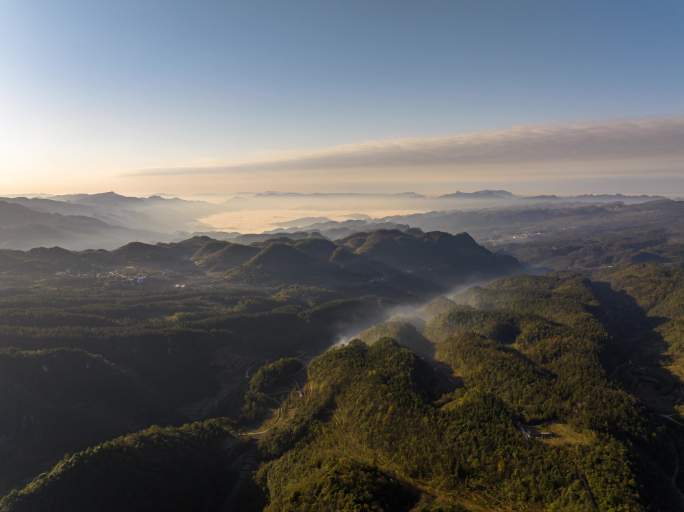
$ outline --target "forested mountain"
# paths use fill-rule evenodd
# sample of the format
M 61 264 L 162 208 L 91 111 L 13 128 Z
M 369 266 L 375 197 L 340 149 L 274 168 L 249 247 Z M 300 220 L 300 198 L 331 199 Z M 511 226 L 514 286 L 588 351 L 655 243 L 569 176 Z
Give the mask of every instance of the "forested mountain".
M 403 287 L 403 293 L 423 293 L 434 292 L 470 281 L 509 273 L 520 269 L 519 263 L 512 257 L 495 254 L 480 246 L 466 234 L 456 235 L 435 232 L 384 230 L 370 233 L 360 233 L 336 242 L 314 236 L 305 239 L 281 237 L 250 245 L 244 245 L 202 237 L 195 237 L 181 242 L 153 244 L 133 242 L 112 251 L 105 250 L 72 252 L 57 248 L 21 251 L 0 251 L 0 272 L 32 273 L 46 277 L 57 273 L 80 274 L 84 277 L 97 277 L 104 272 L 121 272 L 175 274 L 179 277 L 190 277 L 203 274 L 221 277 L 231 283 L 255 287 L 278 287 L 286 285 L 306 285 L 337 289 L 344 288 Z
M 5 488 L 14 481 L 6 480 L 11 474 L 25 478 L 31 476 L 45 459 L 56 459 L 75 449 L 105 441 L 123 432 L 139 430 L 152 423 L 171 419 L 161 410 L 152 392 L 139 382 L 135 376 L 102 357 L 80 350 L 65 348 L 26 350 L 7 349 L 0 352 L 0 408 L 4 411 L 0 423 L 0 437 L 3 441 L 3 456 L 0 460 L 0 487 Z
M 160 510 L 173 511 L 202 510 L 245 510 L 253 504 L 244 495 L 249 492 L 250 481 L 242 477 L 244 467 L 252 457 L 252 447 L 240 441 L 227 422 L 215 420 L 173 428 L 153 427 L 142 432 L 115 439 L 64 459 L 48 473 L 42 475 L 21 492 L 9 495 L 0 506 L 8 510 L 25 511 L 44 510 L 65 511 L 69 510 L 130 511 Z
M 223 316 L 227 330 L 214 341 L 191 342 L 195 349 L 216 343 L 213 360 L 230 350 L 243 354 L 242 370 L 232 362 L 234 376 L 246 377 L 244 409 L 231 412 L 235 423 L 211 423 L 155 429 L 117 439 L 64 458 L 54 468 L 3 499 L 0 510 L 180 510 L 189 503 L 212 511 L 240 503 L 240 510 L 637 510 L 677 510 L 683 505 L 677 468 L 684 444 L 677 414 L 682 382 L 652 358 L 665 350 L 673 357 L 681 353 L 676 326 L 681 282 L 669 271 L 653 266 L 650 271 L 663 291 L 647 297 L 638 288 L 637 267 L 610 274 L 611 281 L 570 276 L 518 277 L 503 279 L 412 310 L 361 334 L 362 339 L 312 358 L 287 358 L 256 371 L 247 354 L 256 352 L 253 344 L 228 343 L 228 332 L 247 332 L 246 316 Z M 669 313 L 672 324 L 652 332 L 648 311 Z M 624 293 L 636 293 L 635 312 L 610 297 Z M 95 352 L 120 345 L 122 340 L 101 345 L 86 343 Z M 186 378 L 203 365 L 197 361 L 183 367 Z M 131 364 L 141 356 L 120 352 L 118 358 Z M 20 343 L 45 344 L 37 332 Z M 186 327 L 209 325 L 195 314 Z M 224 408 L 238 396 L 224 389 Z M 624 321 L 633 329 L 634 340 L 624 338 Z M 272 350 L 295 353 L 280 346 L 274 333 Z M 276 307 L 261 322 L 276 322 Z M 315 309 L 304 314 L 309 323 L 318 314 Z M 150 380 L 139 367 L 134 374 Z M 666 346 L 657 342 L 662 331 Z M 218 382 L 228 376 L 215 372 Z M 76 483 L 91 482 L 83 489 Z
M 152 244 L 132 242 L 113 250 L 72 251 L 56 248 L 0 252 L 0 497 L 0 511 L 162 510 L 331 511 L 670 511 L 684 508 L 683 482 L 678 468 L 684 453 L 682 406 L 682 327 L 684 280 L 672 237 L 677 229 L 659 225 L 668 235 L 659 247 L 667 247 L 669 260 L 635 264 L 631 247 L 654 247 L 649 238 L 615 236 L 615 264 L 525 276 L 525 263 L 482 247 L 470 235 L 423 231 L 413 228 L 359 232 L 333 241 L 316 234 L 270 237 L 246 245 L 199 236 L 179 242 Z M 553 253 L 551 244 L 537 249 L 544 258 Z

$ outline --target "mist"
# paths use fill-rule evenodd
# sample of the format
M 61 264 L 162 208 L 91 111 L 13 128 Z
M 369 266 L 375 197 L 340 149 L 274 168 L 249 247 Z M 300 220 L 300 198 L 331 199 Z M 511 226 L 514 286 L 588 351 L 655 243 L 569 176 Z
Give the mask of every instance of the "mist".
M 356 339 L 361 339 L 366 342 L 373 343 L 376 339 L 364 339 L 364 333 L 383 324 L 391 322 L 404 322 L 412 325 L 423 336 L 426 323 L 437 315 L 428 311 L 428 306 L 438 299 L 443 298 L 458 304 L 458 296 L 472 289 L 485 286 L 499 278 L 490 278 L 486 279 L 473 279 L 461 284 L 456 285 L 446 292 L 433 295 L 428 299 L 413 303 L 396 305 L 388 308 L 380 314 L 370 319 L 346 327 L 338 333 L 330 347 L 332 349 L 342 347 Z M 420 355 L 433 358 L 432 348 L 428 351 L 422 351 Z M 401 340 L 396 340 L 401 344 Z M 408 347 L 414 349 L 416 347 Z

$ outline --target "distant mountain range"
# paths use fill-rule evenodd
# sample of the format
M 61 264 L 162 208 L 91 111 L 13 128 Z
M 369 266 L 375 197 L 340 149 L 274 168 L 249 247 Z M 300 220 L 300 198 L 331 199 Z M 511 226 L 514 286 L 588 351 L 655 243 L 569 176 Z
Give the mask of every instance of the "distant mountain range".
M 145 198 L 129 197 L 110 192 L 90 195 L 86 194 L 35 198 L 20 197 L 0 198 L 0 248 L 25 249 L 42 246 L 60 246 L 77 250 L 89 248 L 115 248 L 133 240 L 152 241 L 173 240 L 173 233 L 194 231 L 205 227 L 197 219 L 222 210 L 214 204 L 178 199 L 167 199 L 156 196 Z
M 438 195 L 430 195 L 413 192 L 390 193 L 374 192 L 322 192 L 318 193 L 296 192 L 284 192 L 268 191 L 251 194 L 254 198 L 340 198 L 349 197 L 386 198 L 428 200 L 465 200 L 498 201 L 507 200 L 514 201 L 518 200 L 527 201 L 599 202 L 614 201 L 639 202 L 665 198 L 664 196 L 643 194 L 639 195 L 627 195 L 618 193 L 612 194 L 587 194 L 563 196 L 553 194 L 541 195 L 518 195 L 506 190 L 490 189 L 469 192 L 457 191 L 456 192 Z
M 42 246 L 63 246 L 77 249 L 89 247 L 113 247 L 134 239 L 153 239 L 162 235 L 155 233 L 112 225 L 93 217 L 77 214 L 50 213 L 29 208 L 20 204 L 0 201 L 0 248 L 25 249 Z
M 587 196 L 588 201 L 565 202 L 561 201 L 535 204 L 525 203 L 487 208 L 435 211 L 405 215 L 398 215 L 369 220 L 356 220 L 340 221 L 328 220 L 321 222 L 317 219 L 309 225 L 303 219 L 291 221 L 299 233 L 314 233 L 333 239 L 345 238 L 356 232 L 371 231 L 381 229 L 396 229 L 404 231 L 412 227 L 427 231 L 442 231 L 451 233 L 468 232 L 481 241 L 494 244 L 528 240 L 535 237 L 572 232 L 579 234 L 591 228 L 594 234 L 601 232 L 609 233 L 616 230 L 643 229 L 657 229 L 681 232 L 679 219 L 684 215 L 684 202 L 665 199 L 646 201 L 629 204 L 624 202 L 606 201 L 592 202 L 593 198 L 606 196 Z M 284 236 L 288 230 L 283 228 L 269 232 L 270 236 Z
M 503 190 L 481 190 L 483 191 L 469 192 L 463 192 L 459 191 L 452 193 L 439 196 L 440 199 L 513 199 L 517 197 L 511 192 Z
M 329 206 L 335 199 L 356 209 L 357 201 L 344 203 L 343 198 L 373 198 L 374 204 L 384 205 L 386 200 L 388 209 L 416 211 L 437 210 L 427 213 L 374 219 L 363 213 L 345 215 L 341 221 L 331 220 L 322 215 L 278 222 L 278 229 L 259 234 L 214 231 L 199 220 L 226 211 L 253 207 L 237 201 L 218 204 L 157 196 L 143 197 L 129 197 L 111 192 L 96 194 L 80 194 L 45 197 L 14 197 L 0 198 L 0 248 L 25 250 L 30 248 L 58 246 L 74 250 L 99 249 L 113 249 L 131 241 L 150 242 L 169 242 L 187 237 L 194 233 L 241 243 L 261 242 L 286 234 L 290 238 L 305 238 L 314 232 L 331 239 L 340 239 L 358 232 L 391 229 L 405 231 L 411 227 L 418 227 L 427 231 L 440 230 L 454 233 L 464 231 L 472 232 L 480 238 L 490 238 L 490 229 L 509 229 L 527 227 L 565 216 L 575 217 L 583 210 L 569 209 L 584 206 L 588 215 L 595 211 L 591 207 L 619 203 L 625 205 L 638 204 L 659 199 L 655 196 L 585 195 L 564 197 L 552 195 L 523 197 L 504 190 L 483 190 L 474 192 L 456 192 L 436 197 L 430 197 L 410 192 L 396 194 L 267 192 L 255 195 L 257 201 L 282 198 L 321 199 Z

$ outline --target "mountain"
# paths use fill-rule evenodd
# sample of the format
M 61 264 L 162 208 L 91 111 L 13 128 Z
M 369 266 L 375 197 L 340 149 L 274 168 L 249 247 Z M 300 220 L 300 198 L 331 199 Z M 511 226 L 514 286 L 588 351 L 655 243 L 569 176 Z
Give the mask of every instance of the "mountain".
M 257 254 L 259 252 L 259 248 L 252 246 L 235 243 L 220 241 L 210 241 L 195 252 L 193 256 L 193 260 L 197 266 L 208 272 L 217 273 L 223 273 L 241 265 Z
M 480 190 L 482 191 L 468 192 L 463 192 L 459 191 L 452 193 L 439 196 L 439 199 L 477 199 L 481 200 L 498 199 L 512 199 L 516 197 L 511 192 L 503 190 Z
M 312 360 L 303 394 L 293 393 L 263 427 L 267 431 L 258 441 L 273 457 L 263 468 L 270 504 L 265 510 L 325 510 L 331 503 L 397 500 L 387 510 L 607 510 L 644 511 L 643 502 L 655 510 L 678 510 L 681 503 L 678 485 L 668 478 L 682 446 L 677 425 L 645 413 L 633 396 L 608 376 L 613 368 L 621 369 L 626 363 L 609 363 L 595 354 L 615 351 L 628 360 L 624 337 L 616 337 L 626 310 L 613 317 L 621 305 L 605 304 L 596 284 L 580 278 L 536 277 L 507 278 L 456 298 L 464 302 L 436 315 L 422 330 L 406 323 L 387 323 L 361 333 L 371 346 L 355 341 Z M 652 386 L 676 400 L 676 392 L 665 374 L 635 364 L 627 381 L 638 387 L 639 371 L 647 372 L 643 382 L 658 379 Z M 379 338 L 384 332 L 400 338 L 408 345 L 432 344 L 437 364 L 432 364 L 387 338 Z M 643 394 L 656 403 L 661 399 L 652 391 Z M 666 457 L 666 446 L 676 452 Z
M 487 244 L 497 244 L 507 242 L 530 242 L 540 237 L 558 236 L 566 239 L 575 234 L 582 237 L 586 233 L 595 236 L 631 230 L 660 229 L 678 233 L 680 224 L 676 220 L 684 211 L 684 201 L 676 201 L 664 199 L 628 204 L 621 202 L 612 202 L 604 204 L 561 203 L 512 206 L 471 210 L 432 211 L 433 212 L 385 217 L 383 221 L 410 225 L 426 231 L 438 230 L 452 233 L 466 231 Z
M 5 229 L 12 227 L 22 228 L 27 226 L 36 225 L 55 226 L 55 228 L 63 227 L 73 225 L 78 227 L 79 225 L 85 228 L 108 228 L 107 224 L 101 221 L 84 216 L 54 214 L 38 211 L 22 205 L 0 200 L 0 218 Z
M 489 245 L 515 241 L 528 241 L 532 238 L 554 232 L 564 236 L 567 229 L 580 230 L 603 226 L 606 231 L 616 227 L 623 229 L 634 221 L 638 227 L 646 223 L 664 228 L 670 225 L 668 218 L 673 216 L 672 210 L 684 202 L 660 199 L 655 196 L 593 195 L 583 196 L 507 196 L 507 191 L 484 191 L 471 194 L 483 196 L 465 202 L 455 203 L 448 198 L 428 198 L 423 206 L 425 213 L 403 214 L 371 219 L 353 219 L 342 221 L 312 219 L 308 221 L 304 218 L 292 222 L 298 231 L 317 233 L 332 239 L 340 239 L 358 232 L 386 229 L 399 229 L 404 231 L 412 227 L 417 227 L 425 231 L 443 231 L 451 233 L 467 232 Z M 270 234 L 287 234 L 292 228 L 285 227 L 274 230 Z M 492 194 L 510 197 L 502 203 L 500 198 L 493 201 Z M 453 204 L 458 204 L 459 209 L 453 209 Z
M 366 232 L 384 229 L 392 229 L 405 230 L 409 229 L 409 225 L 382 220 L 350 219 L 343 221 L 329 221 L 317 222 L 307 225 L 302 225 L 300 233 L 309 233 L 312 235 L 318 234 L 327 238 L 337 240 L 359 232 Z M 292 236 L 291 230 L 280 228 L 271 231 L 261 236 L 274 236 L 278 235 L 285 236 Z M 243 239 L 248 235 L 243 235 Z
M 316 259 L 324 261 L 330 260 L 333 255 L 338 248 L 337 244 L 329 240 L 322 238 L 311 238 L 309 239 L 299 240 L 294 243 L 295 248 Z
M 343 245 L 353 250 L 355 254 L 380 262 L 407 273 L 432 282 L 448 286 L 467 280 L 473 280 L 515 271 L 518 267 L 518 263 L 513 257 L 494 254 L 480 245 L 466 233 L 455 235 L 437 231 L 425 233 L 419 230 L 402 231 L 398 230 L 379 230 L 369 233 L 359 233 L 338 241 Z
M 621 202 L 633 204 L 649 201 L 667 199 L 663 196 L 642 194 L 638 195 L 627 195 L 618 193 L 614 194 L 586 194 L 567 196 L 561 196 L 553 194 L 527 196 L 523 195 L 517 195 L 505 190 L 481 190 L 473 192 L 464 192 L 458 191 L 454 193 L 440 195 L 435 199 L 492 200 L 516 200 L 519 202 L 541 202 L 546 201 L 570 203 L 604 203 Z
M 14 204 L 18 204 L 42 213 L 58 213 L 64 215 L 79 215 L 91 217 L 115 226 L 154 231 L 189 231 L 204 227 L 197 219 L 222 211 L 223 207 L 206 202 L 185 200 L 177 198 L 165 198 L 160 196 L 140 197 L 125 196 L 112 192 L 94 194 L 81 194 L 54 196 L 47 198 L 29 198 L 25 197 L 1 198 L 0 200 Z
M 88 205 L 84 204 L 75 204 L 68 202 L 53 199 L 41 198 L 13 197 L 0 198 L 3 202 L 21 205 L 38 212 L 49 213 L 54 213 L 64 215 L 93 216 L 95 209 Z
M 199 236 L 178 243 L 128 244 L 114 251 L 0 251 L 0 265 L 23 264 L 49 269 L 17 284 L 17 270 L 0 274 L 0 495 L 0 512 L 184 510 L 274 512 L 369 510 L 411 512 L 510 510 L 666 512 L 682 509 L 682 483 L 678 470 L 684 450 L 682 432 L 684 357 L 684 274 L 678 262 L 621 263 L 598 270 L 510 276 L 490 281 L 494 273 L 519 269 L 515 262 L 481 247 L 468 235 L 411 229 L 358 233 L 340 240 L 283 237 L 246 246 Z M 643 205 L 629 215 L 673 220 L 677 205 Z M 478 277 L 488 281 L 453 292 L 452 285 Z M 59 268 L 80 266 L 82 274 L 49 275 Z M 625 257 L 640 244 L 636 237 L 625 240 Z M 151 275 L 165 285 L 158 288 L 136 278 Z
M 18 197 L 12 198 L 0 198 L 0 248 L 27 249 L 40 246 L 60 246 L 72 249 L 102 248 L 112 249 L 132 240 L 159 242 L 171 240 L 179 232 L 190 232 L 207 228 L 198 219 L 222 211 L 222 207 L 208 203 L 155 196 L 144 198 L 122 196 L 112 192 L 98 194 L 83 194 L 37 198 Z
M 50 213 L 34 210 L 23 205 L 4 201 L 0 201 L 0 248 L 25 249 L 57 245 L 73 249 L 83 249 L 95 247 L 115 247 L 132 239 L 141 238 L 155 238 L 162 239 L 164 235 L 155 234 L 137 229 L 132 229 L 111 225 L 101 220 L 91 217 L 79 215 L 65 215 L 58 213 Z
M 231 241 L 244 244 L 261 243 L 280 240 L 279 239 L 293 240 L 296 239 L 321 238 L 323 235 L 315 230 L 305 231 L 295 231 L 275 230 L 277 231 L 258 234 L 241 234 L 230 238 Z
M 222 274 L 228 283 L 252 287 L 280 287 L 294 285 L 309 285 L 333 290 L 350 289 L 373 289 L 379 294 L 430 293 L 471 280 L 504 275 L 519 270 L 520 266 L 514 258 L 493 253 L 479 245 L 468 234 L 452 235 L 436 232 L 381 230 L 373 232 L 360 233 L 335 242 L 320 237 L 290 238 L 283 236 L 248 245 L 216 240 L 201 235 L 181 242 L 151 244 L 132 242 L 111 251 L 106 250 L 73 252 L 57 248 L 27 251 L 0 251 L 0 273 L 20 270 L 27 275 L 76 274 L 95 277 L 100 273 L 112 272 L 134 278 L 136 273 L 152 273 L 163 279 L 168 275 L 191 277 Z
M 123 196 L 114 192 L 104 192 L 106 193 L 86 194 L 76 194 L 56 196 L 53 198 L 59 201 L 78 204 L 93 205 L 123 206 L 133 204 L 141 204 L 145 202 L 143 198 Z
M 314 224 L 318 224 L 328 222 L 332 222 L 332 220 L 326 217 L 304 217 L 295 219 L 288 221 L 276 222 L 272 224 L 280 227 L 279 228 L 285 229 L 289 229 L 296 228 L 303 226 L 310 226 Z
M 420 289 L 432 288 L 437 289 L 462 283 L 470 279 L 479 279 L 510 273 L 520 268 L 515 258 L 494 254 L 480 246 L 468 234 L 454 235 L 436 232 L 424 233 L 419 230 L 404 232 L 397 230 L 380 230 L 368 233 L 359 233 L 335 242 L 322 239 L 268 241 L 262 250 L 249 260 L 230 271 L 227 277 L 229 281 L 244 284 L 259 285 L 308 284 L 336 288 L 360 285 L 364 283 L 397 283 L 401 281 L 405 287 Z
M 401 345 L 413 351 L 418 355 L 426 358 L 430 358 L 434 357 L 434 346 L 422 333 L 420 329 L 416 327 L 416 321 L 404 320 L 390 320 L 373 326 L 363 331 L 356 336 L 369 346 L 386 339 L 392 339 Z
M 251 195 L 242 201 L 219 204 L 158 196 L 131 197 L 111 192 L 96 194 L 77 194 L 47 197 L 23 197 L 1 198 L 0 233 L 3 237 L 0 247 L 22 250 L 39 246 L 58 246 L 78 250 L 93 248 L 112 249 L 132 240 L 143 242 L 165 242 L 182 239 L 192 233 L 209 236 L 243 244 L 261 242 L 282 236 L 304 238 L 315 236 L 336 239 L 347 237 L 357 232 L 418 227 L 426 231 L 468 232 L 487 243 L 527 237 L 548 227 L 557 231 L 568 223 L 574 225 L 580 215 L 594 224 L 602 217 L 607 221 L 616 217 L 615 212 L 620 208 L 665 201 L 654 195 L 591 194 L 575 196 L 519 196 L 504 190 L 483 190 L 474 192 L 457 192 L 440 196 L 425 196 L 411 192 L 399 193 L 267 193 Z M 300 207 L 305 203 L 289 202 L 298 198 L 319 203 L 320 212 L 325 212 L 330 200 L 335 200 L 350 211 L 427 211 L 422 213 L 373 219 L 366 213 L 357 213 L 340 216 L 344 221 L 330 221 L 323 215 L 281 222 L 277 229 L 261 234 L 242 234 L 235 232 L 214 232 L 202 219 L 230 210 L 256 208 L 254 201 L 261 201 L 284 208 Z M 461 210 L 451 210 L 457 204 Z M 601 211 L 611 213 L 605 217 Z
M 352 274 L 344 271 L 342 267 L 327 260 L 308 253 L 293 244 L 277 243 L 270 243 L 244 264 L 228 273 L 227 278 L 230 282 L 263 286 L 277 286 L 298 284 L 338 288 L 346 285 L 359 284 L 359 279 Z
M 204 217 L 223 211 L 222 206 L 200 201 L 189 201 L 177 198 L 164 198 L 160 196 L 140 197 L 130 197 L 117 194 L 112 192 L 97 194 L 84 194 L 56 196 L 53 199 L 73 205 L 90 207 L 93 212 L 93 216 L 111 224 L 129 227 L 136 226 L 145 230 L 175 233 L 181 231 L 197 231 L 207 227 L 198 220 Z
M 193 245 L 187 243 L 161 244 L 152 245 L 139 242 L 132 242 L 109 253 L 108 258 L 103 258 L 104 262 L 109 260 L 110 265 L 118 267 L 134 267 L 147 270 L 167 271 L 191 273 L 198 270 L 189 257 L 197 250 Z
M 106 512 L 157 510 L 173 511 L 202 510 L 249 510 L 254 504 L 247 499 L 251 482 L 242 475 L 250 470 L 248 461 L 253 459 L 254 448 L 240 440 L 226 421 L 215 420 L 173 428 L 152 427 L 142 432 L 121 437 L 77 453 L 68 455 L 49 472 L 42 475 L 27 487 L 0 500 L 0 512 L 26 512 L 40 510 L 95 510 Z
M 80 350 L 60 348 L 51 350 L 22 351 L 18 350 L 0 350 L 0 409 L 4 412 L 0 421 L 0 444 L 3 455 L 0 459 L 0 489 L 5 489 L 10 485 L 30 476 L 36 468 L 47 469 L 67 452 L 85 448 L 121 434 L 141 429 L 153 422 L 168 420 L 173 416 L 164 413 L 156 403 L 151 393 L 137 382 L 133 376 L 105 359 Z
M 668 198 L 664 196 L 643 194 L 637 195 L 628 195 L 617 193 L 615 194 L 585 194 L 567 197 L 564 199 L 575 201 L 602 202 L 613 202 L 638 203 L 661 200 L 667 200 Z

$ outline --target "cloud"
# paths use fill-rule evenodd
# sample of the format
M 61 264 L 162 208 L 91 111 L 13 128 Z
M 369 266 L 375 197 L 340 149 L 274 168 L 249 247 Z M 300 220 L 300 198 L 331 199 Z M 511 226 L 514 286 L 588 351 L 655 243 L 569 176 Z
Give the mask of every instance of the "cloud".
M 580 124 L 562 124 L 514 127 L 510 129 L 431 138 L 380 141 L 336 147 L 320 151 L 297 154 L 285 158 L 218 166 L 145 169 L 129 174 L 134 176 L 213 175 L 259 171 L 340 171 L 347 170 L 439 167 L 500 166 L 554 162 L 596 162 L 641 160 L 648 161 L 684 158 L 684 117 L 675 117 Z

